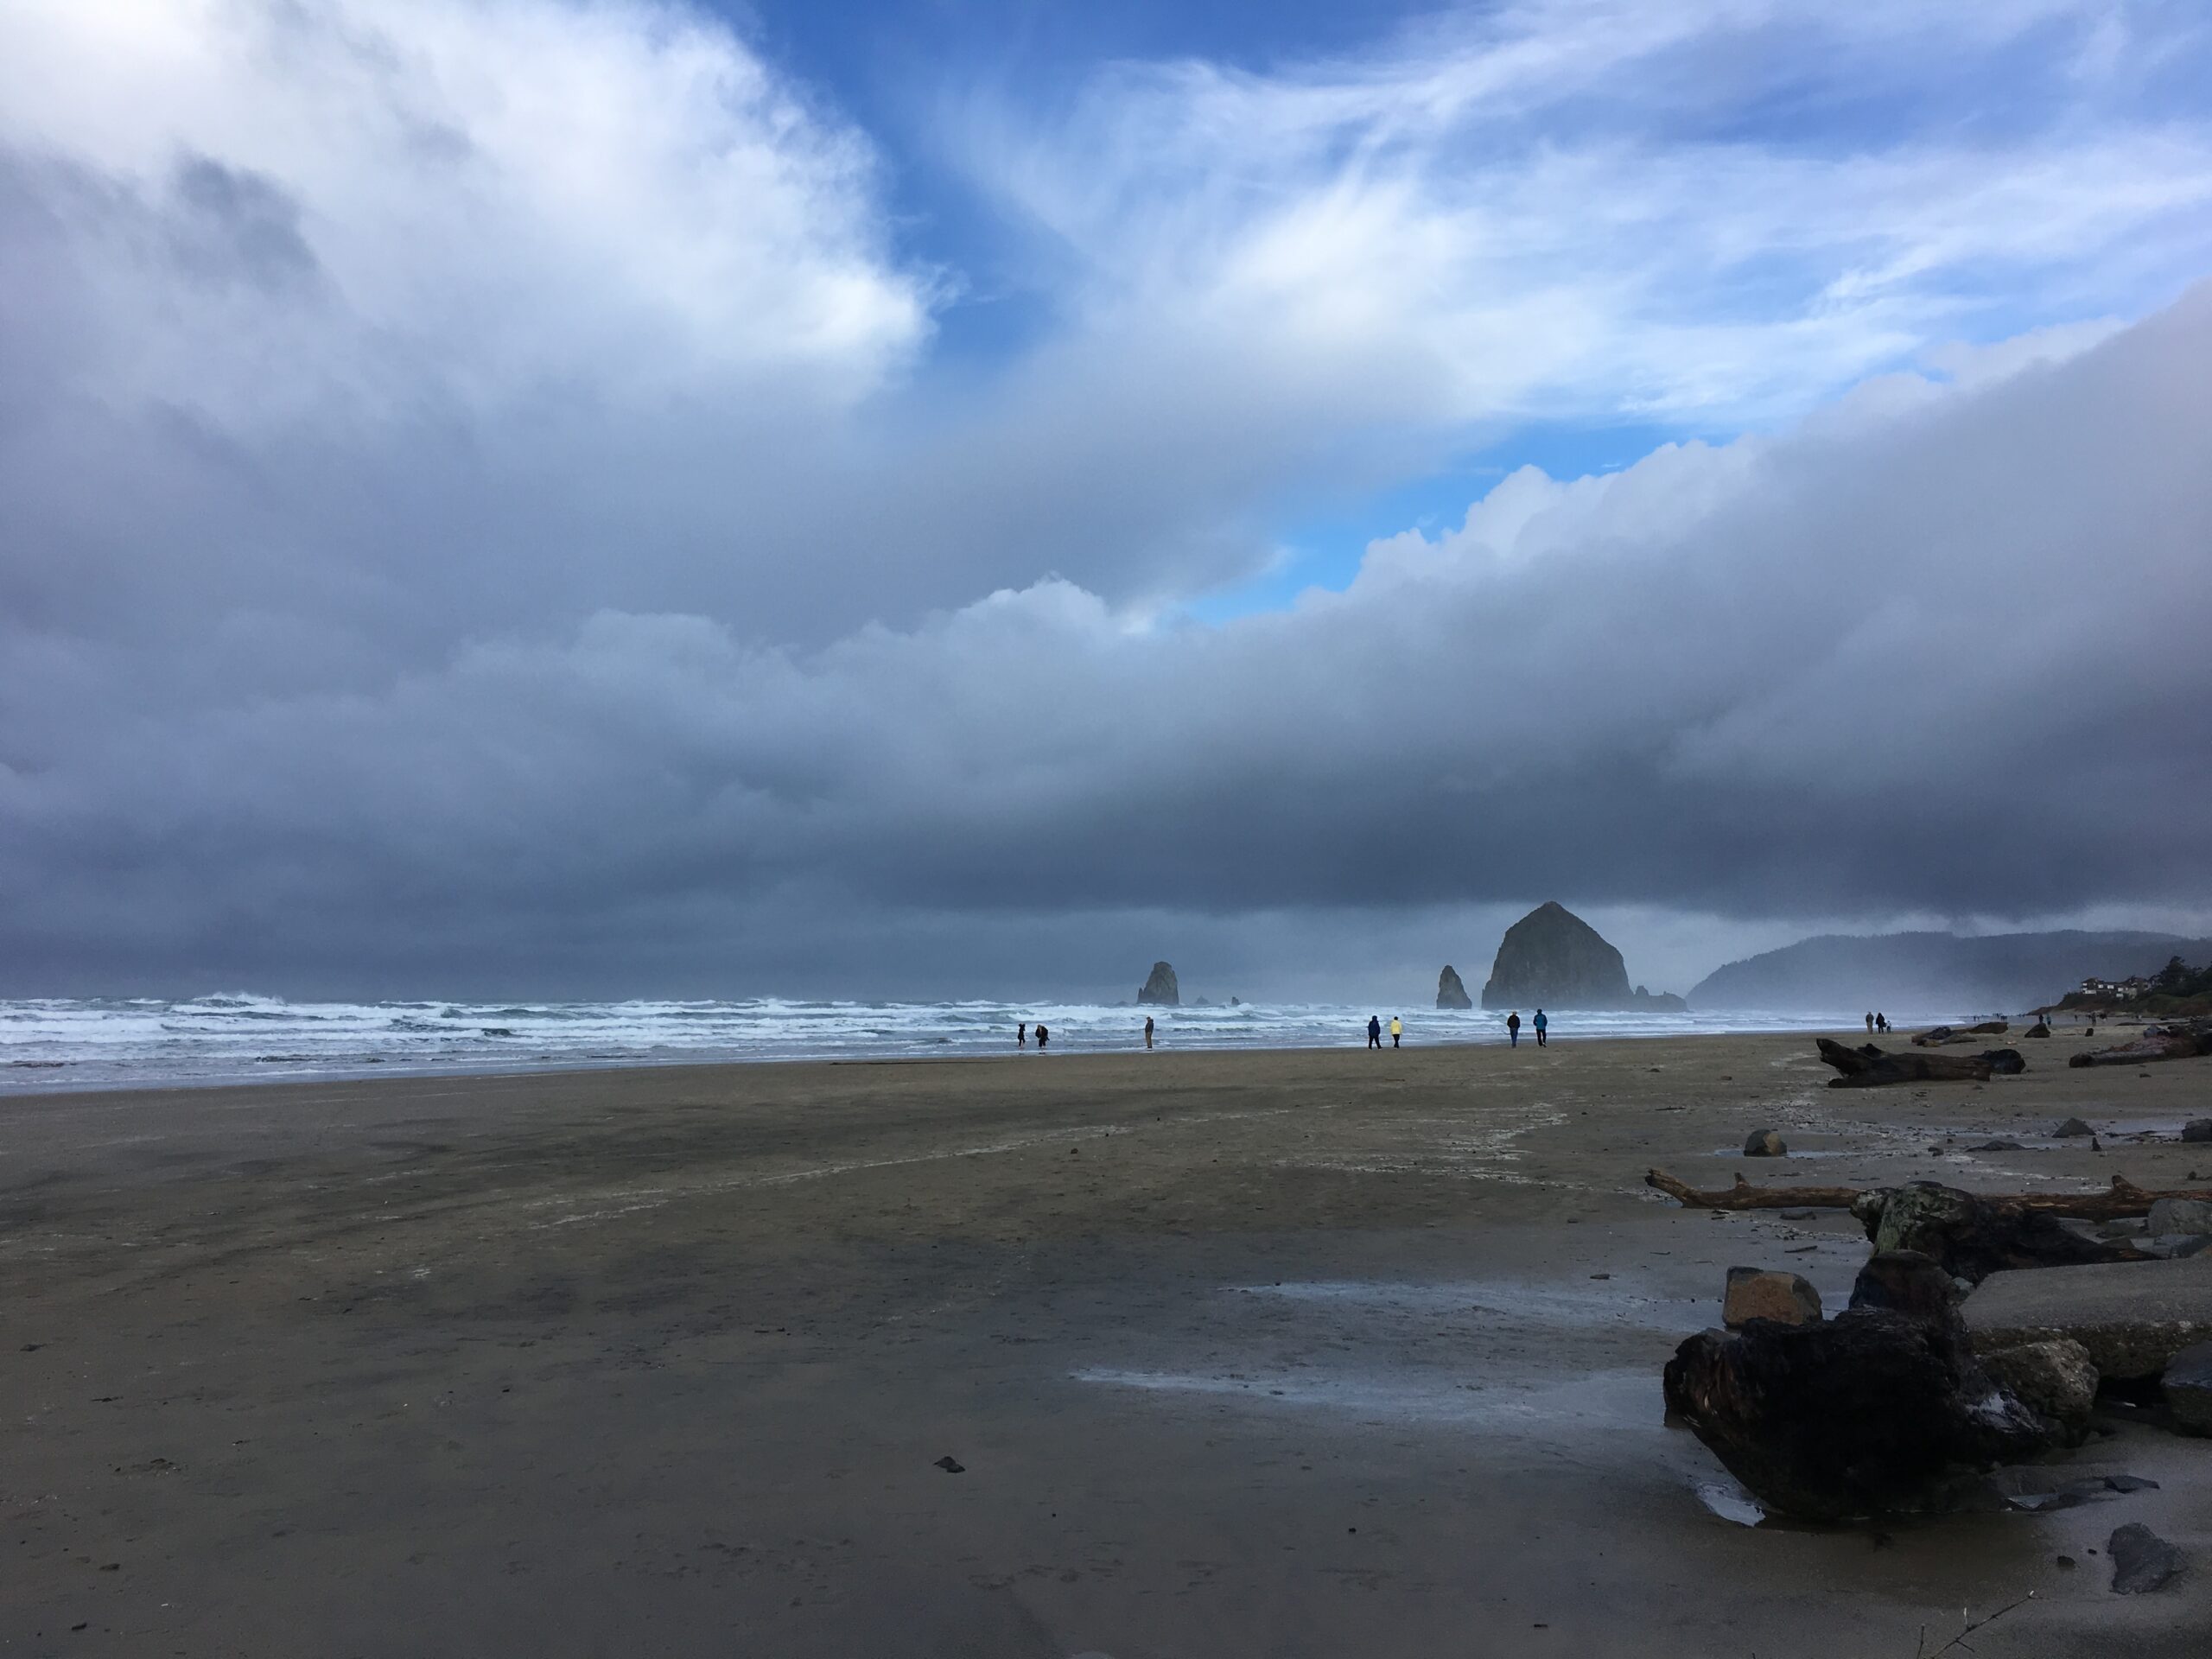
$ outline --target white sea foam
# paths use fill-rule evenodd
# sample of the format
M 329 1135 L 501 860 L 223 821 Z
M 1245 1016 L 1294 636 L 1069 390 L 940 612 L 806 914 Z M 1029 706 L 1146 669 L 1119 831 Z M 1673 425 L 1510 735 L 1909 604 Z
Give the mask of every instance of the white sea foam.
M 1164 1009 L 1044 1002 L 880 1003 L 756 999 L 723 1001 L 308 1003 L 240 993 L 185 1000 L 0 1000 L 0 1091 L 433 1071 L 485 1071 L 639 1064 L 963 1056 L 1012 1052 L 1016 1024 L 1046 1022 L 1052 1030 L 1052 1054 L 1141 1048 L 1145 1014 L 1156 1017 L 1163 1049 L 1298 1048 L 1362 1045 L 1367 1015 L 1402 1010 L 1318 1004 L 1255 1004 Z M 1685 1014 L 1563 1013 L 1554 1015 L 1553 1038 L 1850 1027 L 1858 1018 L 1725 1011 Z M 1497 1015 L 1417 1009 L 1405 1014 L 1408 1045 L 1505 1041 Z

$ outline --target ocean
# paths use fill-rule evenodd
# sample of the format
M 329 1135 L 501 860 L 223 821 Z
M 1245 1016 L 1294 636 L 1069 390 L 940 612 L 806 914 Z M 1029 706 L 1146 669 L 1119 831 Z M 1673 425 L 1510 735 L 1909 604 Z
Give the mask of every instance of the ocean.
M 1012 1052 L 1018 1023 L 1049 1025 L 1054 1054 L 1141 1049 L 1145 1014 L 1155 1015 L 1160 1046 L 1170 1049 L 1304 1048 L 1363 1045 L 1368 1014 L 1403 1015 L 1409 1045 L 1506 1041 L 1499 1014 L 1313 1004 L 1260 1004 L 1166 1008 L 1036 1002 L 881 1003 L 775 1000 L 486 1002 L 299 1002 L 245 993 L 181 999 L 0 1000 L 0 1092 L 437 1072 L 490 1072 L 659 1064 L 963 1056 Z M 1856 1029 L 1861 1010 L 1819 1015 L 1739 1010 L 1671 1014 L 1556 1012 L 1554 1039 L 1756 1031 Z

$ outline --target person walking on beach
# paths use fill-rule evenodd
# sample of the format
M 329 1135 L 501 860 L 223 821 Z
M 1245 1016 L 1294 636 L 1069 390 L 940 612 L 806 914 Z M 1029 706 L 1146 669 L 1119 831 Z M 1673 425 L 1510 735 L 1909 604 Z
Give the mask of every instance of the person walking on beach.
M 1382 1027 L 1379 1017 L 1371 1015 L 1367 1027 L 1368 1045 L 1369 1049 L 1380 1049 Z
M 1402 1033 L 1402 1021 L 1401 1016 L 1394 1015 L 1389 1028 L 1391 1038 L 1391 1045 L 1394 1049 L 1400 1047 Z
M 1154 1017 L 1147 1015 L 1144 1027 L 1144 1040 L 1147 1052 L 1153 1051 L 1154 1037 Z
M 1049 1040 L 1049 1028 L 1040 1021 L 1036 1027 L 1036 1046 L 1040 1052 L 1046 1049 Z
M 1877 1032 L 1887 1033 L 1891 1028 L 1885 1014 L 1878 1012 L 1875 1016 Z
M 1870 1012 L 1865 1017 L 1866 1029 L 1869 1034 L 1873 1033 L 1875 1027 L 1875 1015 Z
M 1543 1010 L 1538 1007 L 1534 1016 L 1533 1024 L 1539 1046 L 1547 1046 L 1548 1019 Z
M 1026 1048 L 1027 1044 L 1027 1033 L 1028 1027 L 1027 1022 L 1022 1022 L 1018 1026 L 1017 1040 L 1017 1047 Z
M 1522 1023 L 1518 1012 L 1516 1010 L 1510 1013 L 1506 1024 L 1509 1033 L 1510 1046 L 1517 1048 L 1517 1039 Z

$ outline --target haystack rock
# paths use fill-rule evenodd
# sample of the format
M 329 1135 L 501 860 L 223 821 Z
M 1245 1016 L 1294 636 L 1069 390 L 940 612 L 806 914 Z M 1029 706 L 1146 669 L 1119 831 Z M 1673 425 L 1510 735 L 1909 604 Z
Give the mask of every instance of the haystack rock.
M 1179 990 L 1176 975 L 1171 964 L 1163 960 L 1155 963 L 1136 1000 L 1139 1005 L 1179 1006 Z
M 1473 1007 L 1472 1001 L 1455 969 L 1447 963 L 1440 973 L 1435 1004 L 1439 1009 L 1465 1010 Z
M 1503 937 L 1481 998 L 1484 1009 L 1526 1008 L 1536 1006 L 1586 1009 L 1614 1009 L 1632 1007 L 1634 1001 L 1621 953 L 1586 923 L 1555 901 L 1548 902 L 1512 925 Z

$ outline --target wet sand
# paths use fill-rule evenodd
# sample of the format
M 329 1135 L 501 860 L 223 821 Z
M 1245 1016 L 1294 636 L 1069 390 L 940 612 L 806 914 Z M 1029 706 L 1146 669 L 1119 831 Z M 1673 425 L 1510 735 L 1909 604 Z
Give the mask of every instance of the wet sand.
M 2212 1447 L 2121 1423 L 2073 1461 L 2159 1479 L 2162 1489 L 2053 1515 L 1959 1517 L 1870 1534 L 1736 1525 L 1700 1499 L 1727 1479 L 1694 1440 L 1662 1425 L 1657 1371 L 1680 1336 L 1712 1322 L 1732 1262 L 1795 1267 L 1840 1306 L 1865 1248 L 1847 1218 L 1687 1213 L 1641 1185 L 1649 1164 L 1694 1181 L 1950 1179 L 1993 1191 L 2125 1173 L 2147 1186 L 2212 1170 L 2212 1147 L 2050 1141 L 2059 1119 L 2168 1129 L 2212 1109 L 2212 1063 L 2069 1071 L 2069 1038 L 2023 1045 L 2034 1071 L 1987 1084 L 1830 1092 L 1804 1036 L 1384 1052 L 1019 1057 L 970 1062 L 702 1068 L 25 1097 L 0 1102 L 0 1245 L 7 1448 L 0 1646 L 22 1654 L 988 1656 L 1908 1655 L 2033 1592 L 1973 1643 L 1980 1656 L 2202 1655 L 2212 1619 Z M 2146 1522 L 2192 1555 L 2190 1576 L 2166 1594 L 2112 1596 L 2104 1540 L 2124 1521 Z M 1774 1126 L 1792 1147 L 1786 1161 L 1733 1156 L 1749 1130 Z M 1995 1133 L 2026 1142 L 2017 1154 L 1959 1151 Z

